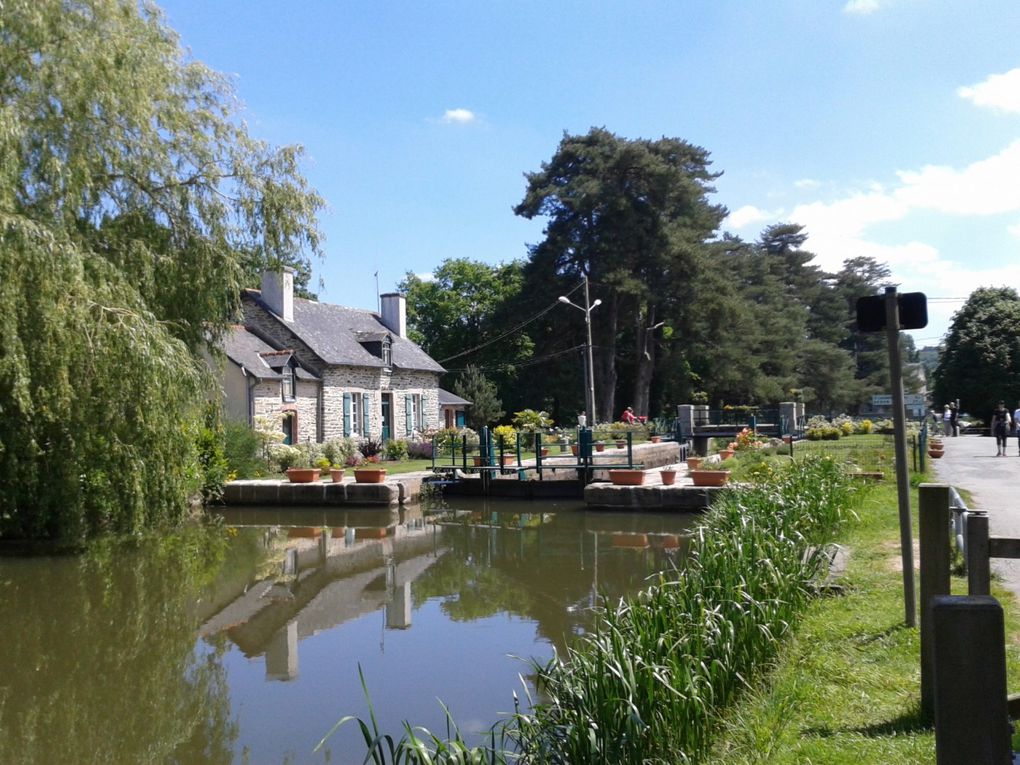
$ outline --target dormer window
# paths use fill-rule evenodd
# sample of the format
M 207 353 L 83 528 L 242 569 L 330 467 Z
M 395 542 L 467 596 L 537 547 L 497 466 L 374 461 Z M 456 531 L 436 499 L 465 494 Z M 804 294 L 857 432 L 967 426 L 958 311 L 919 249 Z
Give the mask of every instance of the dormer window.
M 284 401 L 291 402 L 295 400 L 295 393 L 294 370 L 290 364 L 286 364 L 281 371 L 282 376 L 281 385 L 282 397 Z
M 391 366 L 392 358 L 392 345 L 391 340 L 388 335 L 382 340 L 381 347 L 381 352 L 383 364 L 387 367 Z

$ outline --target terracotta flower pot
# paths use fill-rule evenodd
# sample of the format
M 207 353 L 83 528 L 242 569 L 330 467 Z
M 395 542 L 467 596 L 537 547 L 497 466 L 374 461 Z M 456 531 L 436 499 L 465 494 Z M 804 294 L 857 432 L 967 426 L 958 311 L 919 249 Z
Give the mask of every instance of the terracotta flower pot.
M 941 450 L 935 450 L 929 449 L 928 453 L 931 458 L 937 459 L 942 457 L 945 451 Z
M 676 470 L 661 470 L 660 473 L 663 486 L 664 485 L 673 485 L 675 481 L 676 475 Z
M 689 469 L 694 470 L 700 468 L 704 460 L 703 457 L 692 456 L 687 458 L 686 462 Z
M 578 456 L 579 452 L 579 447 L 576 443 L 570 446 L 571 450 L 571 451 L 574 456 Z
M 330 473 L 331 480 L 335 483 L 340 483 L 344 476 L 344 469 L 330 469 L 329 473 Z
M 723 460 L 731 458 L 733 455 L 735 450 L 731 449 L 725 449 L 719 451 L 719 455 Z
M 722 486 L 726 484 L 730 476 L 730 471 L 712 470 L 694 470 L 689 473 L 695 486 Z
M 475 466 L 482 466 L 482 458 L 479 456 L 474 456 L 472 459 L 474 467 Z
M 385 468 L 356 468 L 354 469 L 355 481 L 358 483 L 381 483 L 385 480 L 387 473 Z
M 615 485 L 626 485 L 631 486 L 644 484 L 645 476 L 644 471 L 635 469 L 619 469 L 608 471 L 611 482 Z
M 307 483 L 319 481 L 320 476 L 320 468 L 288 468 L 286 472 L 289 481 L 295 483 Z
M 626 448 L 627 444 L 625 440 L 618 440 L 614 443 L 617 449 L 621 449 Z
M 595 442 L 595 450 L 598 452 L 603 452 L 605 449 L 605 444 L 601 442 L 597 442 L 596 444 Z
M 649 437 L 651 438 L 649 439 L 651 443 L 660 443 L 661 441 L 661 436 L 655 435 Z
M 549 452 L 549 448 L 541 448 L 541 455 L 543 458 L 548 456 Z

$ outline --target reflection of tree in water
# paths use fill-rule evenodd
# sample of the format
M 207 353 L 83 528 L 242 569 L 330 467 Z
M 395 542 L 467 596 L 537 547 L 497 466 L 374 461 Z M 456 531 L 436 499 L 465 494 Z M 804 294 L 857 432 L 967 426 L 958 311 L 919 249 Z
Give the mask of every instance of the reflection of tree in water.
M 591 621 L 591 607 L 600 595 L 614 599 L 642 589 L 648 576 L 676 564 L 676 552 L 652 547 L 633 549 L 614 547 L 614 529 L 627 534 L 634 528 L 631 520 L 622 521 L 605 513 L 594 521 L 589 513 L 565 513 L 538 515 L 488 510 L 483 513 L 446 513 L 439 518 L 445 525 L 443 539 L 451 550 L 414 584 L 416 606 L 433 597 L 443 597 L 442 609 L 454 620 L 475 620 L 506 612 L 536 621 L 538 633 L 563 651 L 569 638 L 587 629 Z M 682 530 L 675 521 L 664 526 L 674 532 Z
M 230 763 L 238 728 L 231 718 L 228 684 L 220 658 L 223 646 L 213 646 L 202 656 L 195 649 L 196 619 L 193 606 L 200 588 L 219 569 L 222 545 L 207 546 L 207 535 L 195 531 L 196 537 L 146 542 L 139 545 L 104 543 L 84 557 L 1 559 L 0 568 L 0 762 L 35 763 L 86 762 Z

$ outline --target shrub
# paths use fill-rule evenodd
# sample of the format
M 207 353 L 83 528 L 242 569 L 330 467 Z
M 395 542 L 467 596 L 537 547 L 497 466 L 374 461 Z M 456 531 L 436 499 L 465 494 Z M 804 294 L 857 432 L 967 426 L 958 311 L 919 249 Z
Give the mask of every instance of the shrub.
M 321 447 L 321 454 L 330 461 L 330 465 L 338 467 L 346 464 L 347 458 L 357 450 L 357 445 L 353 438 L 347 437 L 327 440 Z
M 517 430 L 511 425 L 499 425 L 492 430 L 494 440 L 497 446 L 501 446 L 505 449 L 511 448 L 516 446 Z
M 526 409 L 515 413 L 512 421 L 514 426 L 520 431 L 529 432 L 534 432 L 546 429 L 550 427 L 554 424 L 552 420 L 545 411 L 538 411 L 531 409 Z
M 433 444 L 431 440 L 425 440 L 421 441 L 411 441 L 407 443 L 408 449 L 408 456 L 412 459 L 431 459 L 433 456 Z
M 406 459 L 409 454 L 408 442 L 401 439 L 392 439 L 385 444 L 385 455 L 387 460 L 398 461 Z
M 224 443 L 224 454 L 227 464 L 229 473 L 236 477 L 249 478 L 256 478 L 264 475 L 268 468 L 266 461 L 262 455 L 263 449 L 262 441 L 256 432 L 245 423 L 228 419 L 223 423 Z
M 365 438 L 359 443 L 358 450 L 364 457 L 379 456 L 383 450 L 383 446 L 382 442 L 371 438 Z
M 273 461 L 278 467 L 280 471 L 284 472 L 288 469 L 294 467 L 302 467 L 306 466 L 307 454 L 300 449 L 294 446 L 283 444 L 277 444 L 270 447 L 270 456 Z

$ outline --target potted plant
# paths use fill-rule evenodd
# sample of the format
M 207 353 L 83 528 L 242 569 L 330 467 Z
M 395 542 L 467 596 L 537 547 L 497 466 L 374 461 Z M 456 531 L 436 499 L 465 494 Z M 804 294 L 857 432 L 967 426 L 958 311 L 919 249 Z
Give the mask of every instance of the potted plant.
M 705 461 L 698 469 L 692 470 L 688 473 L 692 479 L 694 486 L 724 486 L 728 481 L 732 472 L 722 467 L 721 461 Z
M 663 485 L 673 485 L 675 482 L 677 472 L 675 468 L 671 467 L 665 467 L 660 470 L 661 481 Z
M 330 476 L 333 483 L 341 483 L 344 476 L 344 469 L 339 467 L 333 468 L 331 467 L 329 471 Z
M 645 471 L 636 469 L 616 469 L 608 471 L 609 477 L 611 481 L 614 485 L 624 485 L 628 486 L 639 485 L 643 485 L 645 480 Z
M 385 480 L 387 473 L 386 469 L 378 466 L 377 458 L 374 462 L 371 458 L 367 458 L 364 462 L 354 467 L 354 474 L 356 483 L 381 483 Z
M 594 445 L 596 452 L 603 452 L 605 449 L 605 443 L 602 441 L 597 441 Z
M 320 477 L 320 468 L 311 466 L 310 456 L 306 450 L 295 446 L 281 444 L 275 447 L 272 452 L 272 456 L 277 462 L 289 481 L 295 483 L 306 483 L 318 481 Z
M 698 456 L 691 456 L 686 459 L 687 466 L 691 470 L 698 469 L 701 465 L 705 458 Z
M 656 444 L 661 442 L 661 436 L 659 435 L 651 435 L 649 438 L 650 443 Z
M 731 448 L 727 448 L 725 449 L 719 450 L 720 459 L 724 460 L 728 459 L 734 455 L 735 450 Z

